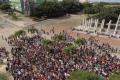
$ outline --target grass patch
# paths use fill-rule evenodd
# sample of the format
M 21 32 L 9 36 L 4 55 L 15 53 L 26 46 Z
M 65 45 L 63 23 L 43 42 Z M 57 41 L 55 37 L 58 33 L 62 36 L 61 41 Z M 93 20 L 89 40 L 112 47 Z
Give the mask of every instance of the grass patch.
M 71 76 L 66 80 L 102 80 L 104 79 L 99 76 L 97 75 L 96 74 L 94 71 L 89 72 L 87 71 L 83 71 L 77 70 L 73 72 L 72 71 Z
M 0 73 L 0 80 L 8 80 L 7 76 L 4 74 Z
M 89 72 L 87 71 L 75 70 L 77 71 L 72 72 L 70 77 L 67 79 L 65 80 L 105 80 L 103 78 L 97 75 L 96 74 L 94 71 Z M 109 79 L 110 80 L 120 80 L 120 74 L 114 74 L 110 76 Z
M 112 75 L 111 75 L 109 80 L 120 80 L 120 74 L 114 74 Z

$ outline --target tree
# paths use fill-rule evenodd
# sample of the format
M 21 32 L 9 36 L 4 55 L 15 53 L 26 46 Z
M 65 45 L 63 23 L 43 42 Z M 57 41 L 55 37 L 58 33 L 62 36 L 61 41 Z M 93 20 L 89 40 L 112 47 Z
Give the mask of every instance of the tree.
M 94 7 L 87 7 L 82 11 L 86 14 L 95 14 L 95 12 L 93 8 Z
M 41 5 L 36 8 L 36 12 L 37 11 L 36 15 L 41 17 L 42 16 L 43 16 L 46 17 L 44 16 L 49 17 L 56 17 L 65 15 L 65 12 L 63 6 L 62 7 L 61 3 L 49 1 L 47 1 L 41 4 Z
M 2 3 L 0 6 L 1 11 L 2 10 L 5 10 L 6 11 L 11 9 L 11 5 L 8 3 Z
M 81 3 L 74 1 L 76 0 L 70 0 L 72 1 L 68 0 L 67 1 L 65 0 L 62 2 L 62 5 L 64 8 L 67 14 L 68 13 L 74 13 L 79 12 L 83 10 L 83 5 Z
M 104 4 L 100 3 L 96 4 L 92 5 L 94 6 L 87 5 L 85 6 L 89 6 L 84 8 L 84 13 L 87 14 L 96 14 L 104 11 L 105 9 Z

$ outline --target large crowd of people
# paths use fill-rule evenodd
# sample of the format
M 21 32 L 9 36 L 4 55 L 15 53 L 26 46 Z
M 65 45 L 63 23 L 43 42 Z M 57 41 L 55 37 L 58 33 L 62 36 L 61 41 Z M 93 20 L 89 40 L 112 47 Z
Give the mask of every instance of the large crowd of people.
M 11 73 L 14 78 L 14 80 L 65 80 L 69 77 L 71 72 L 76 70 L 76 69 L 88 71 L 95 71 L 97 75 L 99 75 L 103 77 L 104 78 L 108 78 L 110 74 L 111 74 L 120 70 L 120 58 L 119 60 L 116 56 L 112 56 L 111 53 L 113 53 L 117 51 L 118 50 L 114 48 L 108 44 L 100 44 L 99 41 L 95 40 L 94 37 L 90 37 L 90 38 L 84 41 L 84 45 L 81 45 L 79 48 L 78 45 L 74 53 L 75 54 L 69 55 L 65 54 L 64 49 L 72 44 L 75 45 L 72 43 L 76 40 L 66 32 L 64 30 L 63 32 L 59 34 L 63 34 L 64 38 L 65 38 L 64 41 L 56 41 L 52 38 L 51 37 L 52 44 L 48 44 L 48 46 L 44 46 L 43 44 L 43 40 L 45 40 L 42 36 L 41 38 L 41 34 L 37 34 L 30 37 L 27 36 L 19 38 L 14 37 L 10 37 L 8 40 L 9 45 L 13 46 L 12 47 L 11 52 L 13 56 L 12 57 L 7 59 L 8 63 L 7 64 L 6 70 Z M 58 33 L 56 36 L 59 35 Z M 1 52 L 1 48 L 0 50 Z

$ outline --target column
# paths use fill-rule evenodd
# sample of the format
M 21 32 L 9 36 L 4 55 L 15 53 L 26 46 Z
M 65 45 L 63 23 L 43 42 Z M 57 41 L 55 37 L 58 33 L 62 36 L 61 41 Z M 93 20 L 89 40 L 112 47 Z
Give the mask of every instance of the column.
M 113 35 L 115 35 L 117 31 L 119 22 L 120 20 L 120 15 L 119 15 L 115 28 Z
M 104 28 L 105 20 L 106 19 L 103 19 L 101 25 L 100 29 L 100 33 L 101 33 L 103 28 Z
M 87 27 L 88 25 L 87 30 L 88 31 L 90 31 L 91 20 L 89 18 L 88 23 Z
M 83 20 L 83 24 L 85 24 L 85 17 Z
M 93 23 L 93 19 L 91 17 L 90 24 L 90 28 L 91 28 Z
M 84 19 L 83 31 L 85 31 L 86 27 L 86 19 Z
M 109 32 L 110 26 L 111 26 L 112 20 L 110 20 L 108 24 L 108 29 L 107 27 L 106 34 L 110 33 Z
M 84 17 L 81 27 L 80 25 L 81 28 L 79 29 L 84 30 L 85 23 L 85 19 Z
M 98 25 L 98 19 L 96 19 L 95 21 L 94 30 L 94 34 L 96 32 Z
M 90 22 L 90 18 L 88 21 L 87 19 L 87 24 L 86 31 L 89 31 Z

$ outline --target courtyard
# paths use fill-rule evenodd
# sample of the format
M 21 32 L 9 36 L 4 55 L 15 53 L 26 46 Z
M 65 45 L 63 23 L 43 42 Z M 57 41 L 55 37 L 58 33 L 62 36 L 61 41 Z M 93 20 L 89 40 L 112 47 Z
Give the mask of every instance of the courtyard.
M 109 44 L 116 49 L 118 49 L 118 52 L 113 53 L 110 55 L 114 56 L 118 56 L 116 57 L 120 58 L 120 51 L 119 53 L 120 47 L 120 39 L 112 38 L 105 36 L 99 35 L 101 36 L 96 35 L 92 35 L 85 33 L 74 31 L 72 29 L 78 26 L 83 22 L 81 21 L 89 15 L 81 14 L 82 13 L 76 14 L 72 14 L 69 16 L 65 16 L 56 18 L 52 18 L 45 20 L 36 22 L 31 19 L 33 18 L 22 16 L 19 17 L 22 19 L 18 20 L 11 20 L 10 18 L 6 18 L 6 17 L 7 16 L 2 13 L 0 13 L 0 20 L 1 18 L 0 27 L 0 47 L 6 47 L 7 51 L 9 51 L 10 52 L 12 47 L 6 42 L 8 37 L 12 35 L 17 31 L 22 30 L 26 30 L 30 28 L 31 27 L 33 27 L 39 30 L 43 30 L 47 33 L 51 33 L 51 31 L 54 27 L 54 32 L 55 34 L 59 34 L 61 32 L 65 32 L 69 34 L 71 36 L 76 39 L 76 38 L 80 37 L 78 38 L 85 38 L 87 40 L 91 37 L 92 37 L 96 40 L 97 40 L 99 44 L 106 43 L 104 44 Z M 4 64 L 2 68 L 1 66 L 1 71 L 3 70 L 3 71 L 2 73 L 8 74 L 6 75 L 10 77 L 11 77 L 11 75 L 6 73 Z M 50 36 L 45 34 L 45 38 Z M 79 73 L 75 75 L 75 76 L 81 74 L 81 73 L 77 72 Z M 77 80 L 75 79 L 74 79 L 74 75 L 73 75 L 73 79 L 71 80 Z M 1 78 L 3 79 L 2 76 Z M 36 58 L 38 58 L 37 56 Z M 6 80 L 5 78 L 4 80 Z M 118 80 L 117 78 L 116 80 Z

